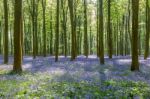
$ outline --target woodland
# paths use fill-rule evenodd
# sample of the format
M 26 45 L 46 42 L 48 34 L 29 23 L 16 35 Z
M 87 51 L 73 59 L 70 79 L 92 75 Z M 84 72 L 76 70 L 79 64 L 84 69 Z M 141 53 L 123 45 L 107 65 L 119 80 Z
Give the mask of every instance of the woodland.
M 0 79 L 0 99 L 150 99 L 150 48 L 150 0 L 0 0 Z

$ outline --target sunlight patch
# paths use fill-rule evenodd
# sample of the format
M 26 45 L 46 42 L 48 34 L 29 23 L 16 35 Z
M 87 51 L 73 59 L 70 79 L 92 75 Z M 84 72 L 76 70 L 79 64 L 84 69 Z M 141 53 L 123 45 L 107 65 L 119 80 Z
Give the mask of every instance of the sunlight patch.
M 49 73 L 60 75 L 66 74 L 65 73 L 66 71 L 58 68 L 54 69 Z
M 132 61 L 129 59 L 121 59 L 117 60 L 119 63 L 130 63 Z

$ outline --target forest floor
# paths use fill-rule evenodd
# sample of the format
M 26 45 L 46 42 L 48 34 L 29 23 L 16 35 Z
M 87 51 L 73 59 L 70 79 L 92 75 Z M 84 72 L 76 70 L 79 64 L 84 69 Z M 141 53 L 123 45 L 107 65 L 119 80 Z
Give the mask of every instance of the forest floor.
M 23 98 L 30 98 L 37 97 L 49 99 L 48 97 L 57 99 L 61 99 L 57 97 L 75 99 L 79 99 L 83 98 L 88 99 L 117 99 L 127 99 L 131 98 L 140 99 L 138 98 L 150 99 L 150 58 L 144 61 L 143 57 L 139 57 L 140 65 L 140 72 L 131 72 L 130 70 L 131 60 L 131 56 L 120 56 L 116 57 L 116 56 L 112 59 L 105 58 L 105 65 L 100 65 L 99 60 L 96 56 L 92 55 L 87 59 L 83 56 L 78 56 L 75 61 L 70 61 L 70 58 L 65 58 L 62 56 L 59 57 L 59 61 L 55 63 L 54 57 L 48 57 L 44 58 L 40 56 L 33 60 L 32 57 L 25 56 L 23 62 L 23 67 L 24 73 L 21 75 L 14 75 L 9 73 L 12 69 L 12 65 L 13 59 L 11 56 L 9 65 L 3 65 L 2 56 L 0 59 L 0 98 L 8 98 L 13 97 L 22 99 Z

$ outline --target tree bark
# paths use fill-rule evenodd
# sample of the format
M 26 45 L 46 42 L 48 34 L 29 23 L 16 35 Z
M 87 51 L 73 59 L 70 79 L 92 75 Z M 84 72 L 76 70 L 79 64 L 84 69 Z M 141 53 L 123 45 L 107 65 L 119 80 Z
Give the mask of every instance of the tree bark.
M 14 18 L 15 16 L 14 23 L 14 63 L 13 70 L 15 73 L 19 73 L 22 72 L 22 43 L 21 36 L 22 28 L 21 30 L 22 26 L 21 24 L 22 24 L 21 20 L 22 22 L 22 0 L 15 0 L 15 11 Z
M 146 37 L 145 44 L 145 48 L 144 59 L 148 59 L 147 58 L 149 55 L 149 43 L 150 29 L 149 30 L 150 22 L 150 9 L 149 2 L 150 1 L 146 0 L 146 35 L 145 39 Z
M 7 64 L 8 62 L 8 7 L 7 0 L 3 0 L 4 6 L 4 18 L 5 22 L 4 26 L 5 24 L 4 35 L 4 64 Z
M 55 55 L 55 61 L 57 62 L 58 61 L 59 47 L 59 0 L 57 0 L 57 7 L 56 11 L 57 9 L 56 14 L 56 28 L 55 41 L 55 52 L 56 50 Z
M 75 59 L 76 55 L 76 48 L 75 50 L 76 46 L 76 32 L 75 29 L 76 31 L 75 26 L 75 22 L 74 24 L 75 20 L 74 12 L 73 5 L 73 0 L 68 0 L 68 4 L 70 13 L 71 27 L 71 61 Z
M 87 27 L 87 2 L 88 1 L 84 0 L 84 54 L 86 57 L 87 59 L 88 57 L 89 50 L 88 47 L 88 40 Z
M 139 67 L 138 56 L 138 19 L 139 5 L 139 0 L 132 0 L 132 58 L 131 71 L 137 71 L 135 70 L 139 71 Z
M 43 42 L 44 40 L 43 44 L 44 42 L 43 47 L 43 56 L 46 57 L 47 49 L 47 45 L 46 42 L 47 44 L 46 31 L 46 25 L 45 21 L 46 23 L 45 18 L 46 4 L 46 0 L 42 0 L 42 4 L 43 14 Z
M 100 48 L 99 46 L 99 51 L 102 51 L 99 53 L 102 53 L 98 56 L 100 56 L 100 63 L 103 64 L 104 64 L 104 41 L 103 37 L 104 33 L 103 26 L 103 0 L 99 0 L 99 6 L 100 4 L 99 8 L 99 12 L 100 10 L 99 15 L 99 42 L 100 46 L 99 44 Z
M 112 35 L 111 22 L 111 0 L 108 0 L 108 24 L 107 25 L 109 26 L 107 26 L 108 40 L 108 53 L 110 60 L 112 57 L 113 48 L 112 43 Z

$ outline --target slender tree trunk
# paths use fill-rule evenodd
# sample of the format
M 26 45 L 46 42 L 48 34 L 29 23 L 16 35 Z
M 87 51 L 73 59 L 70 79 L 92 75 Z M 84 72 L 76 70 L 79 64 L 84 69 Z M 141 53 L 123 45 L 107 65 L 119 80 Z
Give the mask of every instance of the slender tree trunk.
M 92 38 L 92 27 L 90 25 L 90 36 L 89 43 L 90 45 L 89 50 L 89 54 L 92 54 L 92 50 L 93 46 L 91 45 L 93 45 Z
M 116 43 L 117 49 L 117 57 L 119 54 L 119 35 L 118 37 L 119 31 L 119 19 L 117 17 L 117 33 L 116 37 L 117 43 L 116 41 L 117 45 Z
M 108 40 L 108 53 L 110 60 L 112 57 L 113 47 L 112 49 L 113 45 L 112 47 L 112 36 L 111 23 L 111 0 L 108 0 L 108 24 L 107 25 L 109 26 L 107 26 Z
M 87 27 L 87 2 L 88 1 L 84 0 L 84 54 L 86 57 L 87 59 L 88 57 L 89 50 L 88 47 L 88 40 Z
M 4 16 L 5 22 L 5 26 L 4 33 L 5 31 L 4 36 L 4 64 L 7 64 L 8 62 L 8 5 L 7 7 L 8 3 L 7 5 L 7 0 L 3 0 L 4 4 Z
M 22 19 L 22 0 L 15 0 L 15 12 L 14 16 L 15 14 L 14 18 L 15 16 L 14 23 L 14 62 L 13 71 L 17 73 L 20 73 L 22 70 L 22 45 L 21 40 L 22 42 L 21 37 L 22 32 L 21 34 L 22 30 L 21 32 L 22 24 L 21 26 L 22 22 L 21 23 Z
M 128 52 L 128 47 L 129 41 L 127 31 L 128 33 L 128 16 L 126 16 L 125 23 L 125 55 L 126 55 L 130 54 Z
M 37 58 L 36 57 L 36 56 L 35 47 L 36 49 L 35 44 L 36 46 L 35 37 L 35 28 L 34 21 L 34 17 L 32 15 L 32 29 L 33 37 L 32 35 L 33 39 L 32 43 L 33 45 L 31 46 L 33 46 L 32 50 L 33 54 L 33 59 Z
M 76 33 L 75 29 L 74 25 L 75 27 L 74 22 L 75 18 L 74 14 L 73 5 L 73 0 L 68 0 L 68 4 L 70 13 L 71 27 L 71 60 L 74 60 L 76 56 L 76 48 L 75 50 L 76 46 L 76 36 L 75 38 L 76 34 L 75 31 Z
M 34 26 L 35 30 L 34 28 L 35 32 L 34 30 L 35 34 L 35 55 L 38 55 L 38 50 L 39 52 L 38 45 L 38 4 L 34 5 L 36 6 L 35 11 L 36 9 L 35 14 L 35 21 L 34 25 L 36 26 Z
M 21 20 L 21 24 L 20 22 L 21 26 L 21 39 L 22 51 L 22 59 L 23 61 L 24 49 L 24 45 L 23 47 L 24 43 L 24 39 L 23 41 L 24 36 L 24 32 L 23 34 L 24 30 L 23 27 L 24 29 L 23 22 L 23 11 L 21 11 L 22 13 Z
M 131 71 L 139 70 L 138 53 L 138 19 L 139 5 L 139 0 L 132 0 L 132 58 Z
M 148 59 L 147 58 L 149 55 L 149 41 L 150 31 L 149 27 L 150 25 L 150 7 L 149 2 L 150 1 L 146 0 L 146 35 L 145 39 L 146 37 L 145 44 L 145 48 L 144 59 Z
M 46 49 L 47 46 L 46 41 L 47 43 L 46 32 L 46 27 L 45 18 L 46 4 L 46 0 L 42 0 L 42 4 L 43 14 L 43 42 L 44 40 L 43 49 L 43 56 L 46 57 L 47 49 L 46 51 L 47 47 Z
M 74 15 L 73 23 L 74 31 L 74 35 L 73 33 L 74 37 L 74 56 L 73 61 L 77 56 L 77 44 L 78 46 L 77 41 L 77 35 L 76 37 L 77 33 L 76 35 L 77 30 L 76 32 L 77 28 L 76 29 L 77 25 L 77 2 L 78 1 L 74 0 L 74 6 L 73 4 L 74 8 L 73 6 L 74 11 L 73 15 Z
M 102 53 L 98 56 L 100 56 L 100 63 L 103 64 L 104 64 L 104 41 L 103 37 L 104 33 L 103 26 L 103 0 L 99 0 L 99 6 L 100 4 L 99 8 L 99 12 L 100 10 L 99 15 L 99 41 L 100 47 L 99 51 L 102 51 L 99 53 Z
M 52 16 L 52 12 L 51 10 L 50 23 L 50 54 L 53 55 L 53 24 L 52 20 L 53 20 Z
M 64 48 L 64 54 L 66 58 L 67 56 L 67 26 L 66 28 L 67 24 L 66 25 L 67 21 L 67 16 L 68 8 L 69 7 L 65 8 L 66 1 L 64 0 L 62 0 L 61 4 L 62 6 L 63 19 L 62 28 L 63 26 L 64 39 L 64 46 L 63 50 Z
M 29 12 L 31 16 L 32 26 L 32 38 L 33 36 L 32 41 L 32 49 L 33 59 L 35 59 L 38 54 L 38 38 L 37 31 L 38 33 L 37 29 L 37 25 L 38 21 L 37 23 L 38 11 L 38 6 L 39 0 L 27 0 L 27 2 L 29 6 Z
M 82 39 L 81 26 L 81 16 L 79 16 L 78 21 L 79 21 L 78 26 L 79 24 L 79 28 L 78 39 L 79 37 L 78 46 L 79 46 L 78 49 L 78 54 L 79 54 L 83 53 L 81 52 L 82 50 L 82 46 L 81 48 L 82 43 Z
M 97 23 L 96 21 L 97 27 L 97 35 L 96 33 L 97 37 L 96 35 L 97 45 L 97 57 L 101 57 L 98 55 L 100 55 L 100 51 L 99 48 L 100 50 L 99 37 L 99 17 L 98 17 L 100 12 L 99 11 L 99 0 L 97 0 Z
M 31 9 L 30 7 L 30 12 L 32 19 L 32 33 L 33 37 L 32 35 L 33 39 L 32 43 L 33 49 L 32 47 L 33 59 L 37 58 L 36 57 L 36 53 L 35 50 L 36 52 L 36 47 L 35 34 L 35 16 L 34 18 L 35 14 L 35 0 L 30 1 L 33 3 L 31 3 L 32 7 Z
M 130 8 L 131 2 L 130 4 L 131 0 L 128 0 L 128 33 L 130 41 L 131 48 L 129 49 L 132 49 L 132 37 L 130 25 L 131 17 L 131 9 L 130 11 L 131 6 Z M 130 54 L 132 51 L 133 50 L 130 50 Z
M 56 14 L 57 14 L 56 17 L 56 28 L 55 41 L 55 52 L 56 50 L 55 55 L 55 61 L 57 62 L 58 61 L 59 47 L 59 0 L 57 0 L 57 7 L 56 11 L 57 9 Z

